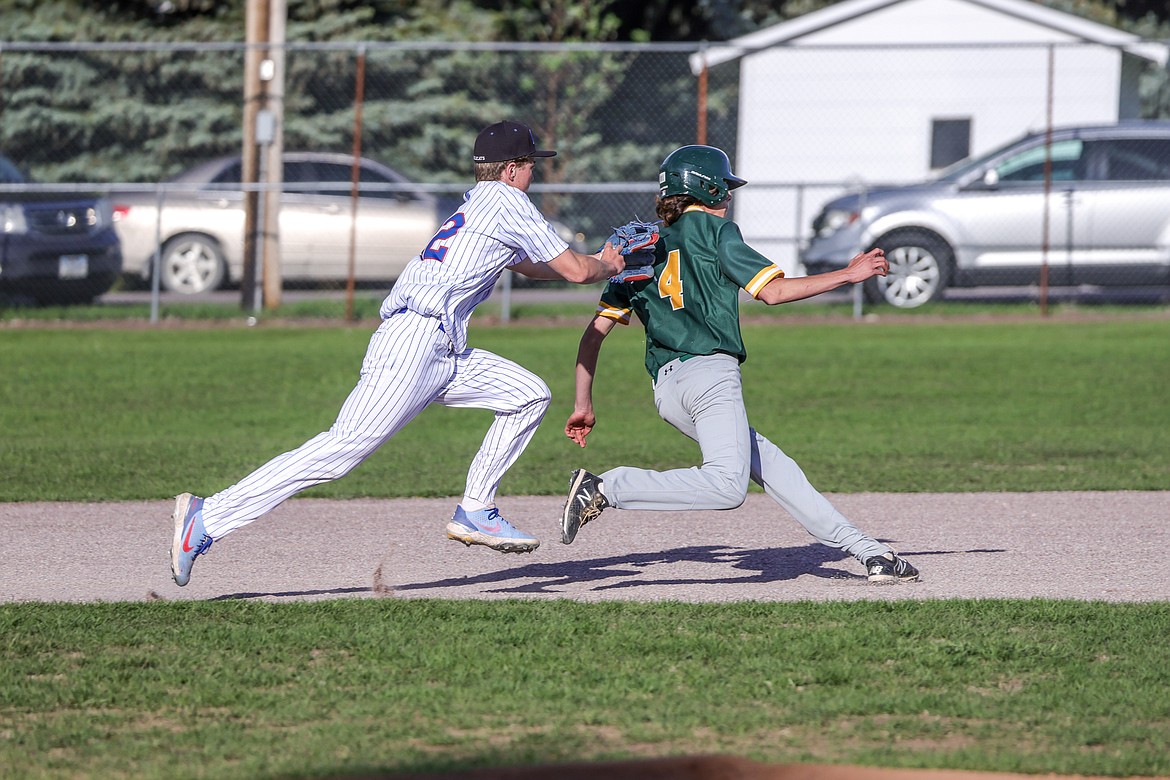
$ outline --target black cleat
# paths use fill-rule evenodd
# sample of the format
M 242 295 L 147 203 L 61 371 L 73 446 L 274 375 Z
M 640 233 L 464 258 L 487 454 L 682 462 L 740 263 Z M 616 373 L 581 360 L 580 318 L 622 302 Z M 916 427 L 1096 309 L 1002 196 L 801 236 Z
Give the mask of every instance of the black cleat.
M 603 509 L 611 506 L 598 487 L 599 480 L 597 476 L 583 469 L 573 471 L 571 477 L 567 499 L 562 516 L 562 543 L 571 544 L 580 528 L 600 515 Z
M 865 562 L 869 583 L 889 583 L 903 581 L 917 581 L 919 577 L 919 571 L 907 561 L 891 552 L 889 555 L 873 557 Z

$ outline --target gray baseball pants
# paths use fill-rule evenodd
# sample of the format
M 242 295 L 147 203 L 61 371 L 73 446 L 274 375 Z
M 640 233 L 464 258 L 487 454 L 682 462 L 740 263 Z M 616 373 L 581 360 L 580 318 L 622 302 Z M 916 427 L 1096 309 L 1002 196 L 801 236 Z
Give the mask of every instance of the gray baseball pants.
M 651 510 L 724 510 L 737 508 L 745 501 L 750 478 L 822 544 L 843 550 L 863 563 L 868 558 L 892 552 L 890 548 L 858 530 L 812 485 L 796 462 L 749 425 L 743 400 L 739 360 L 731 356 L 720 354 L 670 362 L 660 370 L 653 389 L 659 416 L 700 445 L 703 465 L 661 472 L 622 466 L 601 474 L 606 498 L 615 508 Z

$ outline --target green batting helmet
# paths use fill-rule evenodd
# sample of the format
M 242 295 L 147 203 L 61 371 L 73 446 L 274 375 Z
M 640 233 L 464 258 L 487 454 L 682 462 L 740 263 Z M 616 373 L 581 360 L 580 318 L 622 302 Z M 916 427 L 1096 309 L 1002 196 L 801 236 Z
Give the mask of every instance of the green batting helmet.
M 700 145 L 688 145 L 675 150 L 666 157 L 659 168 L 659 197 L 683 194 L 691 195 L 707 206 L 714 207 L 724 203 L 730 195 L 730 190 L 748 183 L 732 173 L 729 160 L 725 152 L 715 147 Z

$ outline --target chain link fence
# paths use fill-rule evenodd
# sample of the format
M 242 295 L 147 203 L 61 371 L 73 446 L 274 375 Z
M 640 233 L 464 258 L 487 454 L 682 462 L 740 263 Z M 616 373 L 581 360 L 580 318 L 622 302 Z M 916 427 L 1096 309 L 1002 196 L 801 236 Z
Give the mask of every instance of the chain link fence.
M 886 241 L 909 270 L 933 250 L 938 298 L 967 283 L 1040 285 L 1051 262 L 1053 284 L 1080 284 L 1076 274 L 1061 272 L 1088 256 L 1092 284 L 1170 285 L 1170 140 L 1099 153 L 1089 140 L 1062 147 L 1050 136 L 1012 169 L 960 182 L 987 202 L 975 219 L 992 244 L 980 261 L 978 232 L 965 228 L 956 197 L 901 210 L 937 211 L 930 222 L 914 225 L 874 211 L 885 186 L 922 181 L 1048 125 L 1103 124 L 1158 115 L 1166 88 L 1166 42 L 1144 41 L 1123 49 L 1095 44 L 898 47 L 781 47 L 733 54 L 700 45 L 492 45 L 417 43 L 291 44 L 263 52 L 262 95 L 246 107 L 248 48 L 242 45 L 3 44 L 0 48 L 0 199 L 5 254 L 0 258 L 0 305 L 91 301 L 122 290 L 197 302 L 217 290 L 237 291 L 245 308 L 280 302 L 249 273 L 278 275 L 283 288 L 387 287 L 405 262 L 420 251 L 471 184 L 471 145 L 479 128 L 505 117 L 525 120 L 558 156 L 542 161 L 530 196 L 575 247 L 594 252 L 617 223 L 653 216 L 658 163 L 679 145 L 700 142 L 723 147 L 751 186 L 737 192 L 731 212 L 749 241 L 792 274 L 826 269 L 856 248 Z M 251 263 L 244 206 L 250 194 L 278 188 L 278 263 Z M 282 168 L 242 183 L 241 153 L 248 142 L 281 155 Z M 888 235 L 918 227 L 926 239 L 891 245 Z M 1024 204 L 1024 194 L 1042 191 L 1044 208 Z M 900 305 L 897 297 L 875 288 L 870 297 Z M 849 239 L 837 221 L 866 227 Z M 1005 273 L 968 276 L 981 263 Z M 843 195 L 855 198 L 822 213 L 825 203 Z

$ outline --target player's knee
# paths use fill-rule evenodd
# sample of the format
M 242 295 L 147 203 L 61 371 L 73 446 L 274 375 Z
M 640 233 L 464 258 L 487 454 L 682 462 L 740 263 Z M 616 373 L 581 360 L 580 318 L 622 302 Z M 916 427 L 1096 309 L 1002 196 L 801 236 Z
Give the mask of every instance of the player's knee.
M 717 490 L 716 497 L 719 502 L 718 509 L 736 509 L 746 501 L 749 481 L 747 473 L 743 474 L 723 474 L 717 482 Z
M 728 491 L 720 494 L 721 504 L 717 509 L 728 510 L 739 508 L 745 501 L 747 495 L 746 491 L 740 492 L 732 492 Z
M 542 416 L 548 408 L 551 401 L 551 392 L 547 385 L 542 381 L 539 380 L 531 385 L 519 400 L 519 408 L 528 408 L 539 411 Z

